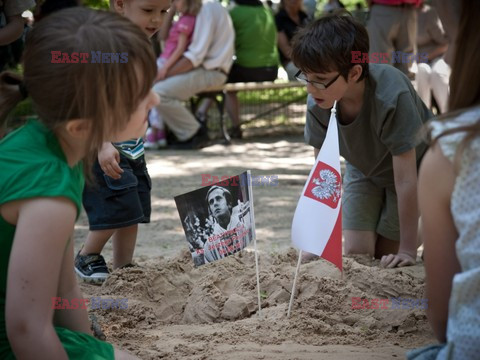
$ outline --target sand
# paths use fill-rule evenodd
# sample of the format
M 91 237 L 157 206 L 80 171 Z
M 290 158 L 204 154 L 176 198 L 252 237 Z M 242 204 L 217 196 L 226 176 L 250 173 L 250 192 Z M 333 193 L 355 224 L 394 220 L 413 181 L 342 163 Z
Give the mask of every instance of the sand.
M 91 309 L 110 342 L 144 359 L 381 359 L 404 358 L 406 350 L 435 342 L 423 309 L 392 309 L 390 304 L 388 309 L 352 309 L 352 296 L 367 299 L 388 299 L 399 297 L 414 299 L 424 298 L 424 272 L 422 263 L 406 268 L 388 270 L 379 268 L 377 261 L 363 257 L 344 257 L 343 276 L 331 263 L 318 259 L 301 265 L 291 317 L 286 318 L 298 253 L 290 245 L 290 226 L 296 204 L 313 161 L 312 149 L 305 145 L 297 130 L 297 135 L 278 135 L 267 138 L 255 138 L 229 146 L 217 145 L 198 151 L 149 151 L 147 159 L 153 184 L 152 195 L 153 214 L 151 224 L 141 226 L 135 254 L 136 267 L 114 271 L 102 286 L 80 284 L 85 297 L 128 298 L 128 309 Z M 195 268 L 189 254 L 179 217 L 172 197 L 201 186 L 201 174 L 234 175 L 248 169 L 255 175 L 279 175 L 279 186 L 254 188 L 254 197 L 262 310 L 259 313 L 253 245 L 240 253 L 214 263 Z M 75 238 L 77 250 L 81 245 L 87 230 L 87 219 L 83 215 L 78 224 Z M 111 260 L 111 243 L 103 251 L 107 261 Z

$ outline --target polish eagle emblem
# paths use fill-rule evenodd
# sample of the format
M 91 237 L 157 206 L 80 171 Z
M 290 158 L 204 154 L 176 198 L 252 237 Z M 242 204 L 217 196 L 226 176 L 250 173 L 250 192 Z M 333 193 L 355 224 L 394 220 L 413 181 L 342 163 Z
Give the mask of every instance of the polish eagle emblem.
M 337 176 L 334 172 L 329 169 L 321 169 L 319 172 L 319 178 L 314 178 L 312 181 L 316 186 L 312 188 L 311 193 L 317 198 L 321 200 L 325 200 L 329 199 L 336 203 L 340 198 L 341 192 L 339 180 Z

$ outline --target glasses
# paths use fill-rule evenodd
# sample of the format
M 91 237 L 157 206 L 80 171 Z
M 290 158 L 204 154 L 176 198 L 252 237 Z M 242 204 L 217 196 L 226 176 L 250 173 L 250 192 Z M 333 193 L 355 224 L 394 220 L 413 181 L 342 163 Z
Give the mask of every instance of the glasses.
M 309 81 L 304 73 L 301 70 L 296 73 L 295 78 L 301 83 L 305 85 L 311 84 L 311 85 L 317 89 L 321 90 L 325 90 L 326 89 L 330 86 L 339 78 L 340 74 L 340 73 L 332 79 L 332 80 L 325 84 L 317 81 Z

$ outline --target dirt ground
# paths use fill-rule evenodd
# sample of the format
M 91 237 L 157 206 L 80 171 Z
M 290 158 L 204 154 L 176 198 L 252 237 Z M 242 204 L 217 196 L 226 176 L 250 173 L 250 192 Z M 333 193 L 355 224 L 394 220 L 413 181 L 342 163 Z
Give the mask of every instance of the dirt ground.
M 371 299 L 390 299 L 394 297 L 424 299 L 424 277 L 423 264 L 394 270 L 379 269 L 378 262 L 362 257 L 344 258 L 344 274 L 322 259 L 301 265 L 296 295 L 291 317 L 286 317 L 298 252 L 291 248 L 290 227 L 297 201 L 313 161 L 313 150 L 305 144 L 298 128 L 286 135 L 274 134 L 262 137 L 251 137 L 228 146 L 214 145 L 198 151 L 163 150 L 148 152 L 147 161 L 153 185 L 151 224 L 141 225 L 135 255 L 137 267 L 114 271 L 103 286 L 81 285 L 85 297 L 128 298 L 128 309 L 92 310 L 110 342 L 144 359 L 363 359 L 380 359 L 403 358 L 407 350 L 434 342 L 424 311 L 419 309 L 352 309 L 352 297 Z M 200 187 L 203 174 L 234 176 L 250 168 L 254 175 L 278 175 L 279 185 L 274 187 L 255 187 L 253 191 L 262 303 L 260 313 L 258 307 L 253 246 L 240 253 L 212 264 L 194 268 L 173 197 Z M 83 214 L 76 227 L 76 250 L 83 243 L 88 227 Z M 111 243 L 103 251 L 108 262 L 111 258 Z

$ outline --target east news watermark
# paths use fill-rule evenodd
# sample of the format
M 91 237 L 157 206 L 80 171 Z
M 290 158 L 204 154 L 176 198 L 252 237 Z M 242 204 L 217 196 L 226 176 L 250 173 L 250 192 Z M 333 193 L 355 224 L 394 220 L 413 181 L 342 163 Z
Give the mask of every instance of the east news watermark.
M 91 310 L 100 309 L 104 310 L 115 309 L 128 309 L 128 298 L 116 298 L 118 299 L 107 298 L 93 297 L 89 299 L 87 298 L 74 298 L 70 299 L 58 297 L 52 297 L 52 309 L 59 310 L 69 309 L 70 310 L 83 309 L 87 309 L 87 305 L 89 302 Z
M 360 51 L 351 51 L 352 58 L 351 62 L 356 64 L 361 63 L 383 63 L 385 64 L 394 63 L 392 64 L 399 63 L 409 64 L 414 62 L 421 63 L 428 63 L 428 53 L 424 52 L 420 53 L 410 53 L 399 51 L 395 51 L 390 54 L 385 52 L 385 53 L 376 52 L 370 53 L 363 53 Z
M 128 52 L 115 53 L 105 52 L 100 51 L 82 52 L 75 52 L 69 53 L 58 51 L 51 51 L 51 63 L 61 64 L 68 63 L 128 63 Z

